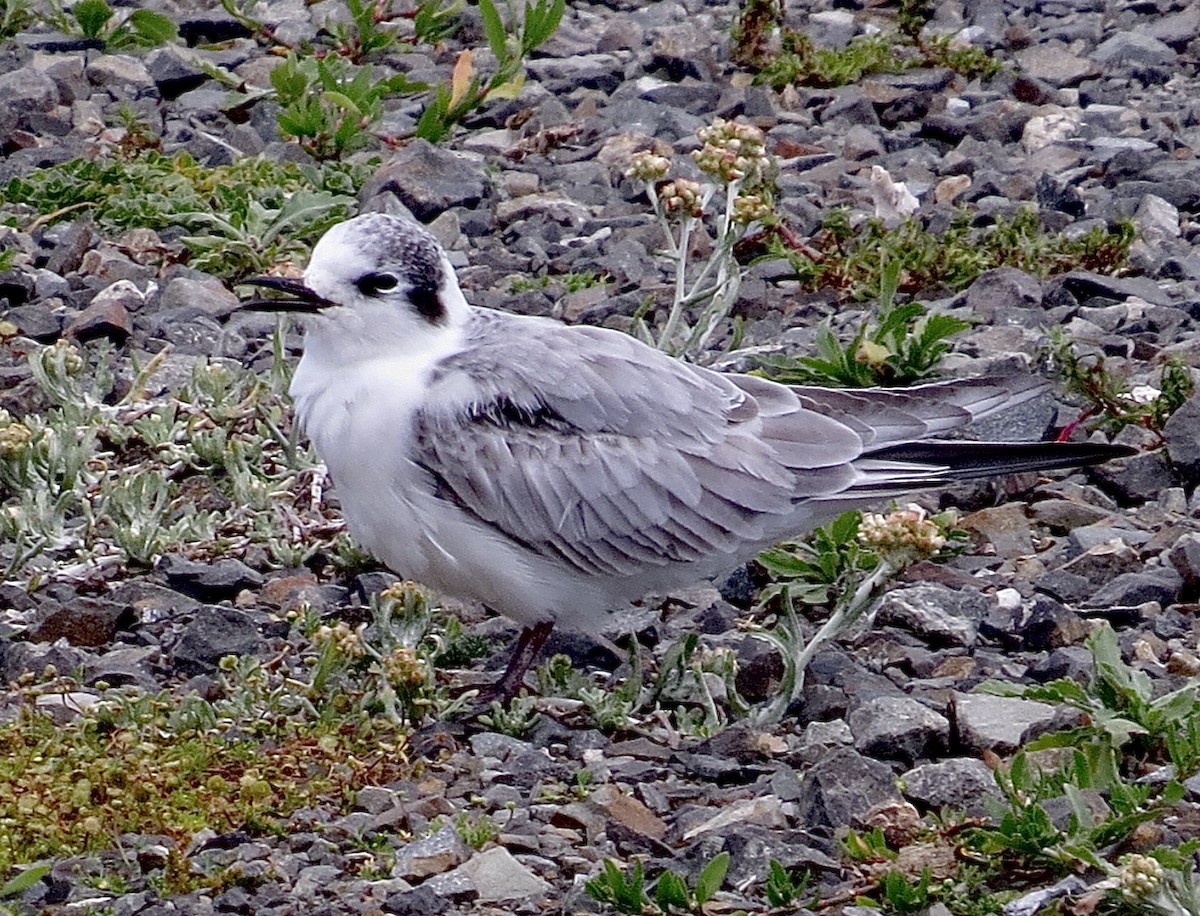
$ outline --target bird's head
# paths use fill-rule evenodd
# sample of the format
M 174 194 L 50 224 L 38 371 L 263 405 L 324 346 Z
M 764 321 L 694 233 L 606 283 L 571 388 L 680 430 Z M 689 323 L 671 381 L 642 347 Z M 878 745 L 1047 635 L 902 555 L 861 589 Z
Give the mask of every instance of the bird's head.
M 276 291 L 280 296 L 255 299 L 242 304 L 248 309 L 292 311 L 306 315 L 306 348 L 328 349 L 350 359 L 382 349 L 393 355 L 439 348 L 438 344 L 456 336 L 469 310 L 447 256 L 434 235 L 410 220 L 382 213 L 368 213 L 333 226 L 316 244 L 302 280 L 266 276 L 247 279 L 245 283 Z

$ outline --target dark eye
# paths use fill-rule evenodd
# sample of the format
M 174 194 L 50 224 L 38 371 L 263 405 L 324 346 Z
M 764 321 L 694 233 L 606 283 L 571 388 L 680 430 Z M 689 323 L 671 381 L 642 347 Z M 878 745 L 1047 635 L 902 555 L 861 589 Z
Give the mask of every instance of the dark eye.
M 396 276 L 386 273 L 368 273 L 355 281 L 355 285 L 362 294 L 369 296 L 377 296 L 382 293 L 393 289 L 397 286 L 398 280 Z

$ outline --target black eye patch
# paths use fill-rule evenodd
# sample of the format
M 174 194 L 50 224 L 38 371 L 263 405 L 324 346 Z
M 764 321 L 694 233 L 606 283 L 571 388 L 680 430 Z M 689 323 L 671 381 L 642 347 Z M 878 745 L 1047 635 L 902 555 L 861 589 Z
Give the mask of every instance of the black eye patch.
M 361 293 L 368 296 L 375 296 L 393 289 L 399 284 L 396 276 L 386 273 L 368 273 L 359 278 L 354 284 Z

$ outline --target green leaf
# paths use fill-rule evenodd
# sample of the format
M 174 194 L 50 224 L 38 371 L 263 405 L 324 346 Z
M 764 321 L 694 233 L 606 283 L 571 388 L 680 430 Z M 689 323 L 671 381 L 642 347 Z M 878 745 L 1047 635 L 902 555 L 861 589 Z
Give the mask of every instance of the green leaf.
M 685 910 L 689 909 L 689 896 L 686 883 L 682 877 L 668 870 L 659 879 L 655 893 L 655 902 L 661 911 L 668 912 L 672 909 Z
M 508 56 L 507 49 L 507 33 L 493 0 L 479 0 L 479 10 L 481 15 L 484 32 L 490 49 L 499 62 Z
M 522 42 L 523 55 L 526 55 L 546 41 L 557 30 L 565 9 L 565 0 L 553 0 L 548 4 L 543 0 L 539 0 L 535 6 L 526 1 L 524 28 Z
M 450 125 L 446 118 L 450 97 L 449 89 L 444 85 L 438 87 L 436 95 L 428 104 L 415 128 L 415 135 L 432 143 L 437 143 L 450 133 Z
M 15 896 L 20 894 L 34 885 L 43 877 L 51 871 L 52 864 L 43 864 L 30 867 L 0 886 L 0 899 Z
M 708 901 L 720 888 L 724 881 L 730 862 L 730 853 L 722 852 L 713 858 L 701 871 L 696 881 L 695 896 L 697 904 L 702 904 Z
M 87 38 L 96 39 L 100 37 L 107 22 L 113 15 L 113 10 L 105 0 L 79 0 L 71 10 L 83 34 Z
M 128 22 L 142 43 L 151 46 L 155 46 L 174 42 L 179 36 L 178 26 L 169 18 L 159 13 L 144 9 L 138 9 L 129 16 Z

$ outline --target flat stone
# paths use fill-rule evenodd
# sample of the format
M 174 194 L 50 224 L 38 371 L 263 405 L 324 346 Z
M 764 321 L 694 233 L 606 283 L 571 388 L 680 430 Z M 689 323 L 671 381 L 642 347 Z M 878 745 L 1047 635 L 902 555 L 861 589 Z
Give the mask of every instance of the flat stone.
M 963 528 L 979 533 L 985 540 L 993 545 L 997 556 L 1012 558 L 1033 555 L 1032 532 L 1023 503 L 1008 503 L 1003 505 L 980 510 L 964 517 L 960 523 Z
M 393 877 L 414 880 L 445 873 L 466 862 L 470 855 L 470 850 L 462 840 L 453 824 L 448 824 L 432 835 L 410 842 L 397 850 L 392 870 Z
M 987 612 L 990 600 L 973 589 L 956 590 L 938 584 L 921 584 L 891 590 L 880 598 L 876 610 L 876 621 L 903 627 L 940 645 L 972 646 L 977 639 L 979 623 Z
M 878 697 L 862 704 L 850 713 L 848 721 L 857 751 L 869 757 L 900 760 L 910 763 L 944 749 L 949 744 L 950 724 L 946 718 L 915 700 L 907 697 Z
M 975 815 L 984 813 L 983 799 L 989 796 L 1001 798 L 993 772 L 982 760 L 974 758 L 953 758 L 948 760 L 921 764 L 903 774 L 900 779 L 905 796 L 932 811 L 940 811 L 947 808 Z
M 550 891 L 550 885 L 514 858 L 508 850 L 502 847 L 494 847 L 476 854 L 455 870 L 468 878 L 477 890 L 479 903 L 494 903 L 535 899 L 543 897 Z
M 975 694 L 955 693 L 952 711 L 959 740 L 967 747 L 975 751 L 989 750 L 999 754 L 1011 753 L 1039 734 L 1053 727 L 1057 714 L 1055 707 L 1044 703 L 1017 698 Z

